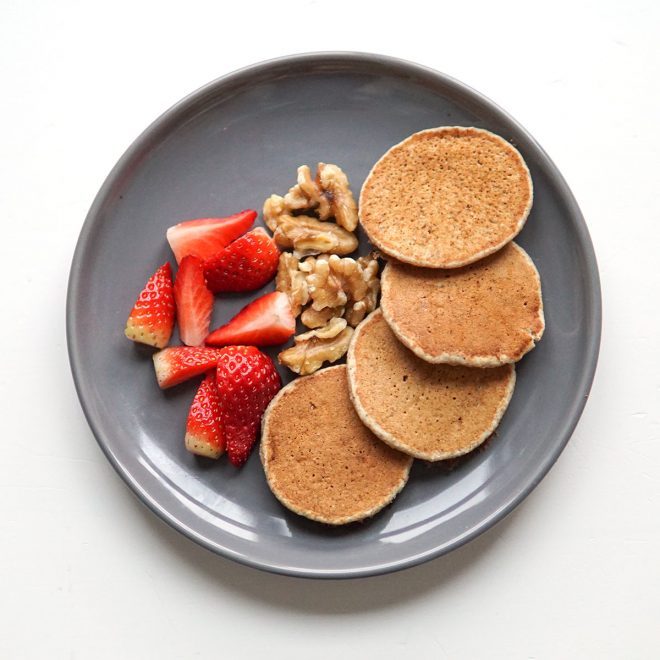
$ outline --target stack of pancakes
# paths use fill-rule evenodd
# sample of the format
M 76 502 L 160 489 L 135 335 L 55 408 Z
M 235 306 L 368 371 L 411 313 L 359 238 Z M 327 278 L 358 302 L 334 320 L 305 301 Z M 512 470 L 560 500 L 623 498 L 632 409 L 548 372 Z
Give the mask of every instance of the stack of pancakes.
M 390 502 L 406 483 L 413 457 L 434 461 L 460 456 L 476 448 L 494 431 L 509 404 L 515 384 L 515 363 L 531 350 L 544 332 L 540 277 L 529 255 L 512 241 L 524 225 L 532 205 L 533 191 L 530 174 L 519 152 L 505 140 L 483 129 L 445 127 L 418 132 L 390 149 L 373 167 L 361 191 L 359 210 L 361 223 L 369 238 L 388 260 L 382 275 L 382 305 L 356 328 L 348 353 L 346 366 L 333 367 L 291 383 L 278 394 L 264 416 L 261 455 L 270 488 L 283 504 L 297 513 L 326 523 L 340 524 L 369 517 Z

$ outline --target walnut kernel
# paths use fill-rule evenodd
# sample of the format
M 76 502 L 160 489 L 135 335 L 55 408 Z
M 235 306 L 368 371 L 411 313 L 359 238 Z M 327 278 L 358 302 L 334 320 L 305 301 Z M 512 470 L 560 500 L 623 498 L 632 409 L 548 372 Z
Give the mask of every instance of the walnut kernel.
M 287 208 L 283 197 L 274 194 L 265 200 L 263 208 L 263 212 L 264 222 L 270 230 L 274 232 L 276 229 L 281 216 L 286 213 Z
M 350 258 L 341 258 L 336 255 L 332 255 L 329 259 L 328 264 L 333 275 L 340 281 L 342 288 L 349 298 L 355 301 L 360 300 L 365 296 L 368 290 L 368 285 L 363 276 L 363 270 L 359 263 L 355 260 Z
M 344 172 L 338 166 L 331 164 L 319 163 L 317 170 L 317 182 L 324 194 L 330 201 L 330 213 L 335 219 L 338 225 L 351 232 L 357 227 L 358 221 L 357 205 L 350 189 L 348 179 Z
M 332 319 L 336 317 L 341 317 L 344 315 L 345 307 L 326 307 L 321 310 L 316 310 L 310 306 L 302 312 L 301 320 L 304 325 L 309 328 L 318 328 L 324 326 Z
M 297 173 L 297 184 L 291 188 L 284 198 L 285 205 L 291 210 L 315 209 L 321 220 L 327 220 L 331 215 L 330 202 L 322 192 L 317 183 L 312 177 L 308 166 L 304 165 L 298 168 Z
M 327 324 L 322 327 L 314 329 L 293 338 L 296 344 L 315 338 L 324 339 L 330 339 L 335 337 L 347 327 L 346 319 L 334 317 Z
M 313 217 L 304 215 L 294 216 L 284 214 L 279 216 L 273 238 L 280 248 L 293 248 L 299 256 L 311 255 L 325 253 L 332 253 L 340 255 L 348 254 L 356 249 L 358 242 L 356 236 L 335 224 L 322 222 Z
M 326 362 L 334 362 L 342 357 L 347 351 L 353 331 L 352 327 L 346 327 L 334 337 L 329 339 L 322 339 L 318 337 L 313 337 L 299 342 L 279 354 L 278 358 L 280 363 L 286 366 L 299 375 L 307 375 L 316 371 Z
M 280 256 L 276 280 L 276 290 L 286 293 L 292 308 L 293 314 L 297 317 L 300 313 L 303 307 L 309 300 L 309 292 L 305 273 L 299 270 L 299 260 L 291 253 L 283 252 Z
M 306 279 L 313 309 L 319 311 L 328 307 L 334 308 L 343 306 L 347 303 L 348 298 L 342 286 L 342 282 L 332 271 L 330 266 L 329 259 L 318 258 L 312 264 L 311 260 L 305 260 L 305 267 L 312 265 L 312 270 L 307 274 Z

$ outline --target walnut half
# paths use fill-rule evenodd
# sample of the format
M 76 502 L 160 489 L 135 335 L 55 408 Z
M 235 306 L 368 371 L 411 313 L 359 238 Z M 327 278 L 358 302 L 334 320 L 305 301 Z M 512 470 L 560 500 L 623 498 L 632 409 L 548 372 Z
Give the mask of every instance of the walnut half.
M 332 213 L 330 201 L 320 188 L 316 181 L 312 178 L 310 170 L 306 164 L 298 168 L 297 173 L 297 184 L 290 189 L 284 198 L 284 202 L 288 209 L 293 210 L 314 209 L 318 215 L 320 220 L 324 221 L 331 217 Z
M 355 235 L 332 223 L 326 223 L 310 216 L 303 215 L 293 216 L 285 213 L 278 217 L 273 237 L 279 247 L 293 249 L 298 257 L 326 253 L 345 255 L 354 251 L 358 245 L 358 241 Z
M 338 318 L 343 317 L 345 309 L 344 307 L 326 307 L 321 310 L 316 310 L 311 306 L 310 306 L 302 312 L 301 319 L 302 322 L 306 327 L 314 329 L 324 326 L 330 322 L 334 318 Z
M 319 163 L 317 171 L 317 182 L 326 197 L 330 202 L 330 215 L 334 217 L 338 225 L 351 232 L 356 229 L 358 222 L 358 216 L 357 205 L 350 189 L 348 179 L 344 172 L 338 166 L 331 164 Z
M 299 259 L 292 254 L 284 251 L 280 256 L 276 280 L 276 290 L 283 292 L 287 295 L 295 318 L 300 314 L 302 308 L 309 300 L 309 293 L 305 273 L 299 270 Z
M 287 206 L 283 197 L 274 194 L 265 200 L 263 207 L 263 215 L 266 226 L 273 232 L 276 230 L 281 216 L 287 213 Z
M 375 309 L 380 288 L 377 254 L 373 253 L 355 260 L 351 258 L 341 258 L 335 255 L 323 255 L 316 257 L 309 257 L 298 263 L 299 270 L 305 273 L 311 307 L 303 312 L 302 321 L 308 327 L 318 327 L 333 317 L 341 314 L 351 326 L 356 327 L 366 315 Z
M 308 375 L 315 372 L 326 362 L 334 362 L 342 357 L 347 351 L 353 331 L 352 327 L 346 327 L 335 336 L 325 339 L 317 336 L 301 339 L 310 333 L 295 338 L 296 344 L 280 353 L 278 357 L 279 362 L 300 375 Z
M 331 339 L 339 335 L 347 326 L 346 319 L 334 317 L 325 325 L 316 329 L 311 330 L 294 338 L 295 343 L 300 343 L 314 338 L 325 339 Z
M 348 302 L 348 298 L 342 286 L 342 282 L 333 272 L 330 265 L 330 259 L 324 256 L 321 256 L 316 259 L 310 258 L 306 259 L 301 266 L 301 270 L 307 271 L 307 282 L 313 310 L 320 311 L 329 307 L 334 308 L 343 306 Z
M 378 257 L 377 253 L 373 252 L 371 254 L 358 258 L 357 262 L 361 270 L 362 276 L 366 284 L 366 292 L 360 299 L 350 298 L 344 317 L 352 327 L 356 327 L 367 315 L 376 309 L 380 287 L 380 281 L 378 277 Z
M 339 166 L 319 162 L 315 179 L 312 178 L 309 167 L 305 165 L 299 167 L 297 173 L 297 183 L 284 196 L 272 195 L 264 202 L 263 215 L 265 223 L 274 234 L 274 239 L 280 248 L 293 249 L 298 257 L 321 254 L 347 255 L 357 248 L 358 242 L 354 232 L 358 223 L 357 205 L 350 189 L 348 179 Z M 304 211 L 316 214 L 319 218 L 300 213 Z M 334 217 L 336 223 L 326 221 Z

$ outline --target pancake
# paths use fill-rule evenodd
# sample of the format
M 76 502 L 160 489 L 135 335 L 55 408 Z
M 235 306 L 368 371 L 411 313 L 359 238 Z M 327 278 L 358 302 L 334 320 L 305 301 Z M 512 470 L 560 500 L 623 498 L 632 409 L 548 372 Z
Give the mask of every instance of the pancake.
M 350 395 L 359 417 L 384 443 L 417 458 L 434 461 L 460 456 L 473 450 L 488 438 L 496 428 L 509 403 L 515 384 L 515 370 L 513 365 L 487 369 L 431 364 L 420 359 L 399 342 L 391 331 L 380 310 L 376 310 L 360 324 L 354 333 L 347 357 Z
M 359 203 L 360 221 L 370 240 L 384 253 L 412 265 L 434 268 L 454 268 L 472 263 L 496 251 L 516 236 L 523 227 L 532 205 L 533 195 L 532 181 L 527 167 L 519 152 L 509 143 L 497 135 L 481 129 L 462 127 L 440 127 L 415 133 L 386 152 L 373 167 L 362 188 Z
M 540 278 L 532 261 L 523 249 L 512 242 L 493 255 L 464 268 L 447 270 L 417 268 L 392 261 L 385 266 L 381 279 L 382 292 L 381 305 L 385 318 L 398 339 L 424 360 L 434 363 L 459 364 L 478 367 L 492 367 L 520 360 L 542 336 L 545 327 Z
M 310 376 L 297 379 L 282 389 L 269 405 L 263 419 L 260 455 L 268 483 L 273 493 L 282 504 L 296 513 L 316 521 L 338 525 L 363 519 L 373 515 L 393 500 L 407 481 L 412 459 L 380 442 L 360 421 L 349 397 L 345 364 L 321 370 Z

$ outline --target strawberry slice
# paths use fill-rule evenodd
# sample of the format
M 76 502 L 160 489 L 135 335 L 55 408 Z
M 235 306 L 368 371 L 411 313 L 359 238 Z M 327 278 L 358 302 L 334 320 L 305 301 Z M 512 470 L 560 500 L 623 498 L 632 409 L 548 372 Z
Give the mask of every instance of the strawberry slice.
M 285 293 L 276 291 L 257 298 L 246 306 L 226 324 L 212 332 L 206 339 L 206 344 L 220 346 L 246 344 L 260 346 L 269 346 L 283 343 L 295 333 L 296 323 L 288 297 Z
M 201 346 L 208 333 L 213 304 L 213 295 L 206 286 L 203 263 L 198 257 L 188 255 L 182 259 L 177 274 L 174 286 L 174 295 L 176 303 L 176 312 L 180 338 L 183 343 L 190 346 Z
M 245 210 L 231 216 L 223 218 L 207 218 L 190 220 L 182 222 L 169 228 L 165 234 L 178 264 L 186 256 L 192 254 L 204 260 L 214 255 L 248 230 L 258 214 L 252 210 Z
M 175 309 L 170 263 L 165 263 L 152 275 L 138 297 L 126 323 L 125 334 L 131 340 L 153 346 L 157 348 L 164 348 L 168 343 L 172 333 L 174 323 Z
M 225 452 L 224 437 L 220 423 L 220 405 L 215 371 L 209 371 L 199 387 L 190 408 L 187 421 L 185 439 L 185 447 L 192 453 L 201 456 L 216 459 Z
M 279 250 L 274 241 L 263 228 L 259 227 L 249 232 L 236 240 L 205 262 L 205 272 L 209 288 L 214 292 L 243 292 L 258 289 L 274 277 L 279 263 Z
M 233 346 L 219 349 L 220 354 L 217 366 L 217 382 L 221 405 L 220 421 L 225 434 L 226 448 L 230 462 L 238 467 L 245 463 L 255 443 L 263 414 L 270 401 L 281 387 L 281 380 L 271 359 L 253 346 Z
M 166 348 L 154 354 L 153 359 L 158 385 L 163 389 L 169 388 L 195 376 L 203 373 L 216 366 L 221 350 L 204 347 L 194 347 L 177 346 Z

